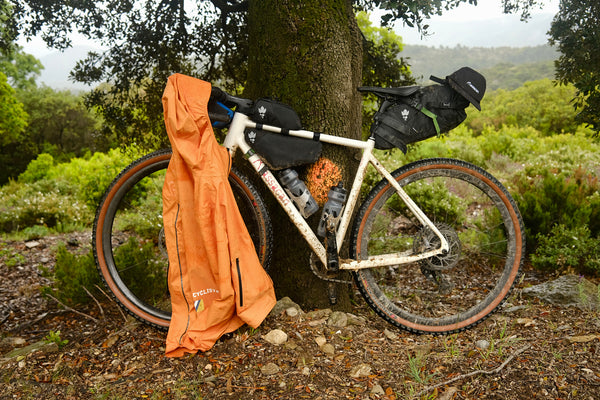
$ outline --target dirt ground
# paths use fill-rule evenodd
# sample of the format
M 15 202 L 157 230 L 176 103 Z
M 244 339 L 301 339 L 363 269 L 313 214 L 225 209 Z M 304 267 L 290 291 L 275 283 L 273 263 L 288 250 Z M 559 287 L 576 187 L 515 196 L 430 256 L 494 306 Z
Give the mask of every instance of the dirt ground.
M 144 325 L 127 316 L 108 298 L 98 298 L 87 307 L 69 311 L 40 294 L 40 288 L 49 283 L 40 273 L 40 266 L 52 267 L 55 244 L 61 240 L 75 247 L 88 245 L 89 239 L 84 232 L 64 237 L 41 238 L 36 246 L 0 240 L 0 320 L 0 399 L 327 399 L 600 399 L 600 324 L 598 311 L 556 307 L 523 297 L 520 288 L 552 278 L 527 269 L 525 278 L 503 309 L 472 330 L 448 336 L 419 336 L 396 329 L 377 316 L 358 297 L 350 324 L 342 327 L 331 325 L 331 310 L 319 310 L 291 316 L 284 312 L 271 316 L 257 329 L 243 328 L 222 338 L 210 351 L 177 359 L 166 358 L 163 353 L 166 333 Z M 266 335 L 277 328 L 287 334 L 287 341 L 279 345 L 268 343 Z

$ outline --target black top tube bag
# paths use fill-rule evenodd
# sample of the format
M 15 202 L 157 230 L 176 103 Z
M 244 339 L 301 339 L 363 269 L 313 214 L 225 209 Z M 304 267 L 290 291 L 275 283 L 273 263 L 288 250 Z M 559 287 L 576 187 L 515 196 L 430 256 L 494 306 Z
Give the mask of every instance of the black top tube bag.
M 375 138 L 375 148 L 382 149 L 400 148 L 406 154 L 408 144 L 420 141 L 449 131 L 462 123 L 466 118 L 465 108 L 471 103 L 480 110 L 480 102 L 485 91 L 485 78 L 477 72 L 467 67 L 463 67 L 445 79 L 441 79 L 433 76 L 429 79 L 439 83 L 419 88 L 417 92 L 408 96 L 397 97 L 393 101 L 387 100 L 383 102 L 381 107 L 374 117 L 374 121 L 371 127 L 371 132 Z
M 246 128 L 245 133 L 246 141 L 271 169 L 278 170 L 316 162 L 320 156 L 322 149 L 321 142 L 310 139 L 288 136 L 289 130 L 298 130 L 303 128 L 299 117 L 295 111 L 289 106 L 272 99 L 263 98 L 256 101 L 250 118 L 259 125 L 255 128 Z M 282 134 L 269 132 L 262 129 L 262 124 L 271 125 L 282 128 Z

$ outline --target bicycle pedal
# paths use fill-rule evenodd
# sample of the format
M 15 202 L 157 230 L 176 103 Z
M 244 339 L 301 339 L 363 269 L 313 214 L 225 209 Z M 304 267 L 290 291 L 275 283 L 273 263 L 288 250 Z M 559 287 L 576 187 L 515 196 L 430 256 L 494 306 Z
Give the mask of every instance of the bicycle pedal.
M 330 304 L 330 305 L 334 305 L 337 304 L 337 300 L 338 296 L 337 291 L 337 287 L 336 283 L 332 282 L 328 282 L 328 296 Z

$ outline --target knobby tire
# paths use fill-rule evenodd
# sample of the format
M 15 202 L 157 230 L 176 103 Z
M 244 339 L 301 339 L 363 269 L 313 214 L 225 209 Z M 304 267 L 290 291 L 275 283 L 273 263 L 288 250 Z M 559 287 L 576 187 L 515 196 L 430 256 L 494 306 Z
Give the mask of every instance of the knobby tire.
M 525 251 L 525 239 L 522 219 L 513 199 L 505 188 L 490 174 L 478 167 L 462 161 L 449 159 L 426 159 L 409 164 L 395 171 L 391 174 L 445 236 L 451 247 L 447 254 L 408 264 L 361 270 L 354 273 L 355 281 L 360 292 L 372 308 L 387 321 L 399 327 L 416 333 L 445 334 L 462 331 L 479 323 L 500 307 L 519 278 Z M 439 239 L 429 230 L 424 228 L 409 211 L 389 183 L 383 179 L 368 195 L 358 212 L 352 232 L 350 252 L 358 260 L 381 254 L 400 252 L 409 254 L 439 247 Z

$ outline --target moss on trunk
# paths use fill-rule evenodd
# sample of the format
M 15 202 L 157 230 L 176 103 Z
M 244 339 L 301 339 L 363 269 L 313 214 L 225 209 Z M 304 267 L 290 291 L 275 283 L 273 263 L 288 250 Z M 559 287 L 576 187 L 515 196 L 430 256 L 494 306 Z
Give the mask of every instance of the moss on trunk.
M 306 129 L 352 138 L 360 138 L 361 98 L 356 89 L 361 83 L 362 52 L 360 32 L 349 0 L 268 0 L 250 1 L 249 9 L 249 37 L 248 82 L 245 94 L 248 98 L 273 97 L 296 108 Z M 289 296 L 307 308 L 328 306 L 327 283 L 318 279 L 310 272 L 309 263 L 310 250 L 296 229 L 274 201 L 269 201 L 268 205 L 273 214 L 275 237 L 275 250 L 270 273 L 274 281 L 278 297 Z M 347 188 L 356 168 L 356 153 L 340 148 L 324 145 L 324 156 L 334 161 L 341 169 L 344 182 Z M 349 291 L 342 287 L 339 291 L 338 307 L 345 308 L 349 306 Z M 317 212 L 310 220 L 311 226 L 316 226 L 321 212 Z M 298 172 L 302 175 L 304 168 L 296 168 Z

